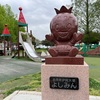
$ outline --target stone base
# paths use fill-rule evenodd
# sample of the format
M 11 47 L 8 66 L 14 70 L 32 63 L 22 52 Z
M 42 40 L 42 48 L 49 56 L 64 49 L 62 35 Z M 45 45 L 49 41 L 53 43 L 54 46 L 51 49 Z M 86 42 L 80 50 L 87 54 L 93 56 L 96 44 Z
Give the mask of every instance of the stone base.
M 81 56 L 71 57 L 67 57 L 63 56 L 65 57 L 61 56 L 63 57 L 49 57 L 45 58 L 45 63 L 48 64 L 70 64 L 79 65 L 83 65 L 84 63 L 84 58 Z
M 65 65 L 61 64 L 63 65 L 56 64 L 52 65 L 54 64 L 42 64 L 41 70 L 42 88 L 42 100 L 89 100 L 89 71 L 88 73 L 89 69 L 88 66 L 85 62 L 84 65 Z M 75 90 L 59 89 L 51 89 L 50 86 L 49 78 L 51 77 L 77 77 L 79 80 L 79 90 Z

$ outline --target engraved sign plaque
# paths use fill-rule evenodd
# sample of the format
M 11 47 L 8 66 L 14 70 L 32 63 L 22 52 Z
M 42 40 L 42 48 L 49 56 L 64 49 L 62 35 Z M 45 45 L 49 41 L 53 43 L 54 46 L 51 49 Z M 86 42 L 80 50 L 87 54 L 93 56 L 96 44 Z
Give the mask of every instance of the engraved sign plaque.
M 79 79 L 76 77 L 51 77 L 49 78 L 50 84 L 50 88 L 53 89 L 60 89 L 73 90 L 78 90 L 79 88 Z

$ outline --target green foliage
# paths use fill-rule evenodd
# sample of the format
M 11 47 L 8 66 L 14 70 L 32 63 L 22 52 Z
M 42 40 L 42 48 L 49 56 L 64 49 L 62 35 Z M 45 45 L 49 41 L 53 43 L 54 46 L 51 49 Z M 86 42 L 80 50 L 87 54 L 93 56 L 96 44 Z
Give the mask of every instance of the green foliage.
M 22 34 L 22 38 L 24 42 L 25 40 L 26 42 L 27 36 L 26 34 Z
M 82 41 L 87 44 L 98 44 L 98 43 L 100 40 L 100 33 L 91 32 L 90 34 L 84 34 L 83 36 L 83 40 Z
M 100 6 L 99 8 L 100 4 L 100 1 L 99 0 L 95 0 L 95 3 L 94 0 L 93 1 L 89 0 L 74 0 L 73 4 L 74 8 L 74 13 L 77 17 L 79 26 L 79 29 L 81 32 L 89 34 L 91 31 L 99 31 L 100 33 L 100 19 L 99 21 L 100 18 L 100 14 L 99 16 L 100 12 Z
M 95 15 L 94 17 L 96 22 L 95 24 L 95 28 L 97 28 L 97 29 L 100 33 L 100 0 L 96 0 L 96 1 L 93 5 L 94 11 L 93 11 Z
M 42 45 L 48 46 L 52 46 L 55 45 L 51 42 L 45 39 L 45 40 L 42 41 Z
M 16 42 L 17 41 L 18 27 L 16 18 L 16 14 L 15 16 L 14 14 L 11 10 L 11 7 L 10 6 L 6 4 L 7 5 L 0 5 L 0 33 L 1 35 L 4 28 L 4 25 L 7 24 L 8 26 L 8 28 L 10 32 L 12 38 L 12 42 Z
M 29 35 L 33 45 L 34 45 L 35 48 L 36 46 L 36 38 L 32 35 L 32 31 L 31 30 Z
M 20 27 L 19 30 L 20 31 L 25 32 L 25 28 L 24 27 Z

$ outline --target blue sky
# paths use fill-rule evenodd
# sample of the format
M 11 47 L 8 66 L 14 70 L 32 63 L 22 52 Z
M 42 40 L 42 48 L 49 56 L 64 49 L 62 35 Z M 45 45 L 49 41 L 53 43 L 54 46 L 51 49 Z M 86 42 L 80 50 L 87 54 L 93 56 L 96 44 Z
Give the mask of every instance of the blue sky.
M 3 5 L 7 4 L 10 5 L 12 10 L 15 15 L 17 14 L 17 19 L 19 15 L 19 11 L 18 8 L 21 7 L 23 8 L 23 11 L 22 11 L 26 21 L 28 23 L 29 31 L 29 33 L 31 29 L 32 30 L 33 36 L 40 40 L 44 40 L 45 39 L 45 35 L 48 34 L 50 34 L 50 22 L 52 19 L 56 14 L 54 10 L 54 8 L 61 9 L 59 8 L 63 5 L 67 6 L 71 6 L 71 0 L 0 0 L 0 4 Z

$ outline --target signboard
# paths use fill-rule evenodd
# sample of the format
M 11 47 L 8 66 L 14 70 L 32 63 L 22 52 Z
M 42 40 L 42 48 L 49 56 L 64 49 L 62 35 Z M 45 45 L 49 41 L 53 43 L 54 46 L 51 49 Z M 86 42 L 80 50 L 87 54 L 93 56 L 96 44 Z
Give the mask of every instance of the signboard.
M 75 77 L 50 77 L 49 81 L 50 83 L 50 88 L 53 89 L 60 89 L 73 90 L 78 90 L 79 88 L 79 79 Z

